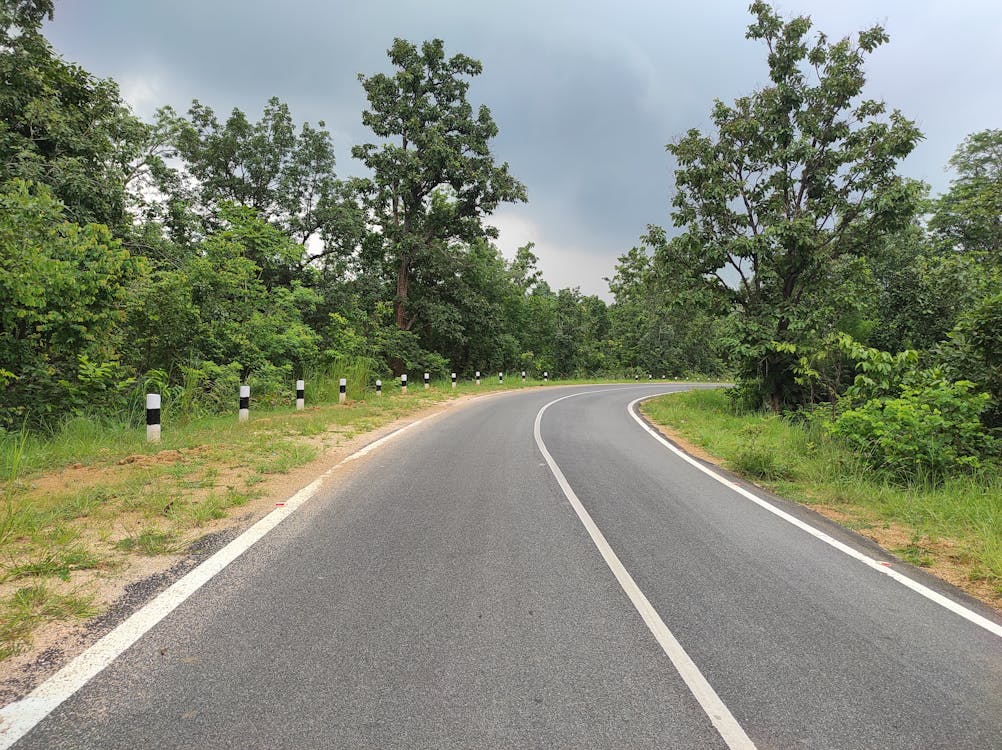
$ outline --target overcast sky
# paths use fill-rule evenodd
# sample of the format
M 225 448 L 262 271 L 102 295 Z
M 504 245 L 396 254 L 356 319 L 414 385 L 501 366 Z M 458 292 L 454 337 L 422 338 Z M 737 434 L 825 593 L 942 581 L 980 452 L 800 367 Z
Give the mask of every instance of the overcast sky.
M 768 82 L 763 46 L 743 38 L 750 19 L 747 0 L 658 1 L 436 0 L 56 0 L 56 18 L 45 30 L 58 52 L 97 75 L 115 78 L 136 113 L 148 119 L 161 104 L 185 111 L 195 97 L 224 116 L 236 106 L 256 120 L 269 96 L 287 101 L 297 122 L 324 120 L 333 135 L 341 176 L 365 172 L 350 156 L 351 145 L 374 140 L 359 119 L 366 102 L 356 74 L 390 71 L 386 51 L 395 36 L 417 42 L 436 37 L 445 39 L 447 54 L 463 52 L 484 62 L 484 72 L 471 87 L 470 100 L 489 105 L 500 130 L 493 150 L 528 187 L 529 203 L 500 208 L 492 220 L 502 231 L 500 247 L 509 257 L 517 246 L 533 240 L 546 278 L 554 288 L 570 286 L 609 298 L 603 277 L 611 275 L 617 257 L 634 245 L 649 223 L 669 226 L 673 163 L 664 146 L 691 127 L 705 128 L 714 98 L 730 101 Z M 785 0 L 777 5 L 784 15 L 806 14 L 832 39 L 880 23 L 892 39 L 869 59 L 867 93 L 917 121 L 926 138 L 903 165 L 902 173 L 926 181 L 939 193 L 950 184 L 945 165 L 958 143 L 969 133 L 1002 126 L 1002 2 L 997 0 Z

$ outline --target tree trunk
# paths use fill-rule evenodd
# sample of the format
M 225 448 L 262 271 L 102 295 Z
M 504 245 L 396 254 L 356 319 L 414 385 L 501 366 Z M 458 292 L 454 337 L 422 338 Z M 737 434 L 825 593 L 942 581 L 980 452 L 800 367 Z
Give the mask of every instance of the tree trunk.
M 404 330 L 408 328 L 406 317 L 406 309 L 408 293 L 408 289 L 409 263 L 407 259 L 401 259 L 398 267 L 397 288 L 395 303 L 395 323 L 399 329 Z
M 398 266 L 397 287 L 397 292 L 394 304 L 394 315 L 396 327 L 401 330 L 407 330 L 409 326 L 406 318 L 407 310 L 409 263 L 407 259 L 401 259 Z M 392 356 L 388 363 L 395 377 L 398 378 L 407 369 L 404 360 L 397 356 Z

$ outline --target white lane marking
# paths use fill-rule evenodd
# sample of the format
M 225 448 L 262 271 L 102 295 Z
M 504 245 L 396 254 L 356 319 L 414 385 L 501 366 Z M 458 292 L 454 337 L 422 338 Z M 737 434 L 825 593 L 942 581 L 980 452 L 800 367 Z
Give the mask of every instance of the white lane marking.
M 177 581 L 99 640 L 24 698 L 0 709 L 0 750 L 9 748 L 62 703 L 78 691 L 146 633 L 216 575 L 277 526 L 317 492 L 325 479 L 341 464 L 362 457 L 426 420 L 419 419 L 373 442 L 347 457 L 273 510 L 224 547 Z
M 572 489 L 542 440 L 540 427 L 543 414 L 552 405 L 567 398 L 606 391 L 587 391 L 562 397 L 548 403 L 541 408 L 534 419 L 534 440 L 568 500 L 619 583 L 715 728 L 731 750 L 755 750 L 755 746 L 737 721 L 664 622 L 626 569 Z
M 644 396 L 631 402 L 627 407 L 630 416 L 648 433 L 680 458 L 735 492 L 750 500 L 764 509 L 878 572 L 883 574 L 952 612 L 1002 638 L 1002 626 L 950 599 L 871 557 L 862 553 L 775 506 L 720 474 L 710 469 L 674 445 L 648 424 L 634 410 L 636 404 L 654 396 Z
M 341 463 L 344 463 L 356 460 L 366 455 L 391 440 L 396 438 L 402 433 L 424 422 L 426 418 L 422 418 L 410 423 L 399 429 L 371 443 L 345 458 Z

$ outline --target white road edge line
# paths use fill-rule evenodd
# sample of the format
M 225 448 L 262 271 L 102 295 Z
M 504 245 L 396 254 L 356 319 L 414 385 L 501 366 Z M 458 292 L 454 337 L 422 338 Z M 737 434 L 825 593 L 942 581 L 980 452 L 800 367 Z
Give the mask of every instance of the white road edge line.
M 873 558 L 847 545 L 779 508 L 707 467 L 671 443 L 637 414 L 634 407 L 640 402 L 655 396 L 645 396 L 632 401 L 627 407 L 628 413 L 645 431 L 680 458 L 715 480 L 773 514 L 878 572 L 883 574 L 959 616 L 997 636 L 1002 637 L 1002 626 L 937 592 Z
M 587 391 L 568 395 L 547 403 L 537 413 L 534 424 L 534 438 L 539 449 L 560 487 L 619 583 L 711 722 L 730 750 L 755 750 L 754 744 L 675 637 L 628 572 L 580 501 L 544 444 L 541 434 L 541 422 L 544 412 L 551 406 L 565 399 L 604 391 Z
M 165 617 L 317 493 L 324 481 L 338 466 L 361 457 L 423 422 L 423 418 L 410 423 L 351 454 L 270 512 L 232 541 L 185 575 L 100 639 L 25 697 L 0 709 L 0 750 L 8 749 L 62 703 L 85 685 Z

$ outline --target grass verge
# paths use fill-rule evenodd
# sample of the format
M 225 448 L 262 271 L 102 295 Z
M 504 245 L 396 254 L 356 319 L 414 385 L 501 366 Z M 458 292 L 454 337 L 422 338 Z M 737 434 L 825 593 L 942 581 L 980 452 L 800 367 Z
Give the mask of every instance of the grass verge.
M 284 477 L 346 441 L 441 402 L 463 396 L 542 385 L 541 381 L 508 374 L 501 385 L 495 372 L 478 386 L 467 380 L 453 389 L 449 381 L 411 384 L 406 395 L 389 379 L 381 396 L 357 386 L 350 387 L 348 403 L 338 405 L 337 378 L 308 380 L 306 410 L 298 412 L 289 407 L 261 409 L 252 402 L 250 421 L 238 424 L 235 414 L 181 420 L 165 409 L 161 444 L 147 443 L 144 428 L 95 418 L 73 418 L 48 437 L 25 432 L 0 434 L 0 602 L 11 602 L 18 592 L 57 583 L 60 591 L 101 590 L 105 579 L 124 576 L 182 553 L 199 537 L 216 529 L 229 516 L 282 483 Z M 53 609 L 44 617 L 26 617 L 22 607 L 0 606 L 0 660 L 28 647 L 32 631 L 44 622 L 72 616 Z M 550 380 L 551 385 L 611 381 Z
M 869 537 L 904 560 L 927 569 L 997 607 L 1002 608 L 1002 477 L 987 475 L 956 477 L 939 484 L 894 485 L 866 467 L 854 453 L 830 440 L 821 428 L 796 424 L 773 415 L 737 411 L 721 389 L 676 393 L 646 402 L 640 411 L 687 444 L 696 446 L 722 465 L 789 499 L 809 504 L 825 515 Z

